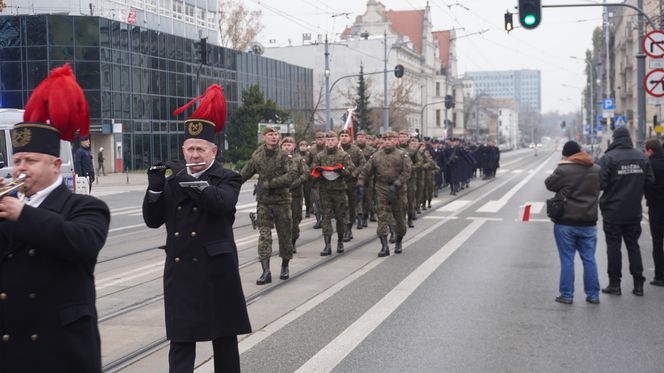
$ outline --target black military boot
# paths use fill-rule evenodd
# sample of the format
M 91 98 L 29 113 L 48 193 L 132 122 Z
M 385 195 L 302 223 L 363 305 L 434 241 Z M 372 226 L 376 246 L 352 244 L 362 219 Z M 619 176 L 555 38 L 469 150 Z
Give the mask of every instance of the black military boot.
M 338 239 L 337 248 L 336 252 L 339 253 L 339 254 L 344 252 L 344 244 L 343 246 L 344 237 L 346 236 L 346 232 L 343 233 L 345 234 L 338 234 Z
M 363 227 L 368 227 L 368 214 L 364 214 L 363 216 L 362 223 Z
M 360 230 L 363 229 L 363 215 L 359 214 L 361 215 L 357 215 L 356 220 L 356 229 Z
M 256 282 L 257 285 L 262 285 L 273 282 L 272 281 L 270 269 L 270 260 L 269 258 L 261 261 L 261 265 L 263 270 L 262 274 Z
M 317 212 L 315 214 L 316 222 L 313 227 L 313 229 L 321 229 L 321 214 Z
M 408 216 L 407 224 L 409 228 L 414 228 L 413 218 L 413 214 L 409 213 Z
M 436 198 L 438 197 L 439 187 L 435 187 L 434 190 L 434 194 L 432 195 Z
M 379 257 L 383 257 L 391 255 L 390 254 L 387 236 L 379 236 L 380 241 L 382 246 L 380 251 L 378 254 Z
M 346 227 L 346 231 L 349 241 L 353 239 L 354 237 L 352 233 L 353 224 L 352 223 L 348 223 Z
M 640 275 L 636 275 L 638 276 L 634 276 L 634 288 L 632 292 L 635 295 L 639 296 L 643 296 L 644 292 L 643 285 L 645 281 L 645 277 L 644 277 Z
M 296 248 L 296 244 L 297 238 L 293 238 L 295 239 L 292 239 L 292 244 L 293 248 L 292 252 L 293 254 L 297 253 Z
M 397 235 L 394 250 L 395 254 L 401 254 L 402 252 L 402 242 L 403 236 L 401 236 Z
M 282 259 L 282 261 L 280 277 L 281 280 L 287 280 L 289 277 L 289 266 L 288 268 L 289 260 L 287 259 Z
M 375 212 L 373 211 L 371 211 L 369 217 L 369 221 L 374 222 L 378 221 L 376 219 Z
M 395 243 L 396 239 L 395 238 L 395 227 L 393 226 L 389 226 L 390 235 L 389 238 L 389 243 Z
M 416 210 L 416 214 L 421 214 L 421 210 L 419 205 L 417 205 Z
M 306 208 L 305 211 L 305 218 L 309 218 L 310 216 L 310 208 Z
M 431 204 L 431 200 L 428 200 L 428 208 L 431 209 L 432 208 Z
M 620 280 L 610 280 L 609 284 L 606 288 L 602 289 L 601 288 L 602 293 L 621 296 Z
M 331 235 L 326 235 L 325 234 L 324 239 L 325 246 L 323 250 L 320 254 L 322 256 L 327 256 L 331 255 Z
M 425 211 L 427 210 L 426 202 L 422 202 L 422 206 L 421 209 Z

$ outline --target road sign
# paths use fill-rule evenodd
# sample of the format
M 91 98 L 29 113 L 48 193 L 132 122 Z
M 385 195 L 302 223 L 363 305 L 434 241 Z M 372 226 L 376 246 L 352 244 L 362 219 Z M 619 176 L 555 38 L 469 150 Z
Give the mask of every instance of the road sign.
M 664 128 L 664 127 L 657 125 L 659 126 L 655 126 L 654 129 L 656 133 L 661 134 L 663 132 Z
M 626 117 L 621 115 L 616 115 L 614 118 L 614 124 L 616 128 L 626 126 L 627 122 Z
M 599 132 L 603 131 L 603 126 L 602 124 L 598 124 L 596 128 L 597 132 Z
M 664 97 L 664 69 L 656 69 L 649 72 L 644 78 L 643 85 L 647 93 L 652 96 L 657 97 Z
M 642 41 L 643 50 L 649 57 L 654 58 L 660 58 L 664 57 L 664 32 L 659 30 L 654 30 L 645 36 Z
M 611 111 L 615 110 L 615 102 L 613 98 L 607 98 L 602 100 L 602 110 L 605 111 Z

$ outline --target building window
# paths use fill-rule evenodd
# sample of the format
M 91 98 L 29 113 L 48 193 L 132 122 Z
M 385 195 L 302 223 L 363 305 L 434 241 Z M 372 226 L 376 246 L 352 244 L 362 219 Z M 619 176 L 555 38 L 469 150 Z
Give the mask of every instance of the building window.
M 157 13 L 157 0 L 145 0 L 145 9 L 150 12 Z
M 207 27 L 212 29 L 215 28 L 215 21 L 216 15 L 214 12 L 208 11 L 206 12 L 207 22 Z
M 440 82 L 436 82 L 435 94 L 436 96 L 440 96 Z
M 183 16 L 183 2 L 178 0 L 173 0 L 173 18 L 182 20 Z
M 206 25 L 206 10 L 201 8 L 196 8 L 196 21 L 197 25 L 205 27 Z
M 194 6 L 189 4 L 185 4 L 185 16 L 184 18 L 185 22 L 190 23 L 194 23 L 194 18 L 195 8 Z
M 436 125 L 437 127 L 441 127 L 441 110 L 437 109 L 439 110 L 436 110 Z
M 172 0 L 160 0 L 161 5 L 160 6 L 160 13 L 161 15 L 169 17 L 171 15 L 171 11 L 173 4 L 172 5 Z

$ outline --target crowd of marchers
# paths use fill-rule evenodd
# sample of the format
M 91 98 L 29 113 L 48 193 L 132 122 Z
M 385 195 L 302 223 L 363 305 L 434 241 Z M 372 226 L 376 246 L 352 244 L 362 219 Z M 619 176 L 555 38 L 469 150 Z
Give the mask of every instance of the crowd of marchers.
M 258 174 L 254 192 L 257 203 L 257 212 L 251 215 L 253 226 L 259 230 L 258 255 L 263 271 L 257 281 L 258 286 L 272 282 L 270 259 L 272 255 L 271 228 L 276 228 L 281 261 L 280 280 L 289 279 L 289 263 L 295 253 L 303 217 L 315 216 L 314 229 L 322 229 L 323 247 L 320 256 L 332 255 L 332 235 L 336 231 L 336 253 L 344 253 L 344 243 L 353 240 L 353 229 L 365 229 L 370 222 L 377 222 L 377 235 L 380 242 L 379 257 L 390 256 L 390 243 L 394 244 L 394 252 L 398 254 L 403 250 L 402 242 L 408 228 L 412 228 L 422 211 L 431 208 L 431 201 L 446 187 L 453 196 L 468 187 L 472 178 L 480 176 L 485 179 L 494 178 L 499 164 L 500 152 L 493 142 L 477 144 L 454 138 L 443 141 L 410 135 L 407 131 L 388 131 L 377 137 L 360 130 L 355 137 L 351 130 L 316 132 L 312 143 L 303 140 L 298 143 L 291 137 L 282 137 L 275 128 L 268 127 L 262 132 L 263 140 L 240 172 L 244 182 Z
M 598 206 L 601 213 L 606 244 L 608 284 L 601 292 L 615 296 L 621 296 L 622 264 L 621 242 L 625 242 L 629 263 L 629 271 L 633 279 L 632 294 L 643 297 L 645 279 L 640 247 L 638 241 L 641 235 L 642 203 L 644 195 L 648 209 L 648 219 L 652 236 L 652 253 L 655 267 L 654 278 L 650 283 L 655 286 L 664 286 L 664 257 L 663 248 L 664 226 L 664 154 L 659 138 L 646 141 L 642 150 L 634 148 L 629 131 L 625 128 L 618 128 L 613 133 L 613 140 L 597 163 L 574 141 L 566 142 L 562 150 L 562 159 L 555 170 L 545 181 L 547 189 L 556 193 L 557 205 L 563 208 L 555 208 L 552 198 L 547 205 L 548 213 L 554 224 L 554 234 L 559 254 L 561 266 L 558 297 L 554 301 L 565 304 L 572 304 L 574 293 L 574 256 L 578 250 L 584 269 L 583 283 L 587 302 L 593 304 L 600 302 L 600 287 L 595 256 L 597 237 Z

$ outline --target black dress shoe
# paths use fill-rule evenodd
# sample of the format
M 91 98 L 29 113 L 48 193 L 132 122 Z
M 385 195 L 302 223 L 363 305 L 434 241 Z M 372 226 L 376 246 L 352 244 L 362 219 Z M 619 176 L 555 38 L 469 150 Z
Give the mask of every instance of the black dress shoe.
M 619 286 L 610 285 L 605 288 L 601 289 L 602 293 L 620 296 L 621 294 L 621 290 L 620 286 Z
M 555 301 L 559 303 L 566 304 L 571 304 L 573 303 L 573 299 L 571 298 L 567 298 L 560 296 L 559 296 L 555 298 Z
M 600 302 L 599 298 L 586 297 L 586 302 L 587 302 L 591 304 L 599 304 Z
M 650 282 L 650 284 L 656 286 L 660 286 L 664 287 L 664 280 L 658 279 L 654 279 L 654 280 Z

